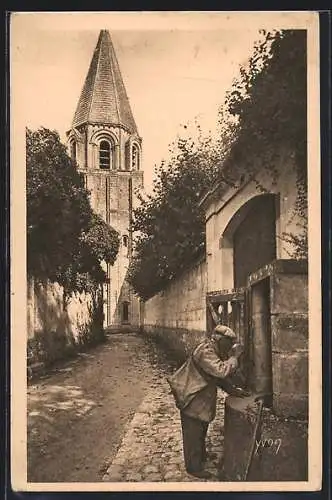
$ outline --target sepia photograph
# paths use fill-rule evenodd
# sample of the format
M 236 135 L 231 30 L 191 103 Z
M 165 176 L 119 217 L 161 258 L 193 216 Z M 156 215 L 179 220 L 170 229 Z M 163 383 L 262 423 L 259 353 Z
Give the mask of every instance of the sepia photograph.
M 315 12 L 107 12 L 12 12 L 10 20 L 11 194 L 11 462 L 13 490 L 25 491 L 311 491 L 321 489 L 322 462 L 321 283 L 319 68 L 319 19 Z

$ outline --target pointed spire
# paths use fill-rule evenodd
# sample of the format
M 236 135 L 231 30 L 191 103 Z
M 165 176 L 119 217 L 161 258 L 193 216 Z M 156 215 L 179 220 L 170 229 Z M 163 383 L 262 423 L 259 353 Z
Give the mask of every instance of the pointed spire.
M 128 129 L 132 133 L 138 133 L 136 125 L 131 109 L 110 35 L 108 30 L 101 30 L 88 72 L 75 113 L 73 121 L 73 128 L 88 122 L 90 123 L 119 125 Z

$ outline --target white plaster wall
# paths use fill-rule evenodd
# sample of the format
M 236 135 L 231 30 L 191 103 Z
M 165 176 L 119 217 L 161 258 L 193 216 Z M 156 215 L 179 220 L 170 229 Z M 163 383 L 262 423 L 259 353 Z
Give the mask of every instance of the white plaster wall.
M 28 295 L 27 310 L 28 316 L 27 320 L 28 330 L 28 338 L 33 338 L 35 332 L 52 332 L 62 330 L 61 334 L 73 337 L 78 342 L 80 334 L 85 327 L 90 324 L 92 318 L 93 306 L 92 299 L 89 294 L 72 294 L 66 308 L 64 306 L 63 288 L 58 283 L 34 284 L 31 278 L 28 284 Z

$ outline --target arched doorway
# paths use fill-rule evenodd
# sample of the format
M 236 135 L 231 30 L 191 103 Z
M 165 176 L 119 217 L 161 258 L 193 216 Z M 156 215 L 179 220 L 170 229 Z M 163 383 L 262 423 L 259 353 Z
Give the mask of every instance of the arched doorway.
M 122 323 L 128 323 L 129 321 L 129 303 L 128 301 L 124 301 L 122 304 Z
M 275 195 L 269 194 L 256 197 L 248 202 L 243 215 L 233 234 L 233 264 L 234 288 L 246 286 L 248 275 L 256 271 L 276 258 L 276 210 Z
M 219 247 L 221 251 L 221 268 L 222 284 L 221 289 L 225 289 L 238 288 L 246 286 L 248 275 L 256 271 L 276 258 L 277 251 L 276 232 L 276 227 L 278 216 L 278 197 L 274 194 L 262 194 L 252 198 L 242 205 L 231 217 L 219 241 Z
M 269 297 L 270 297 L 269 282 L 265 280 L 251 287 L 248 294 L 248 276 L 276 259 L 276 224 L 279 216 L 278 201 L 278 196 L 274 194 L 263 194 L 252 197 L 231 214 L 220 240 L 222 286 L 219 291 L 212 291 L 207 294 L 208 307 L 207 328 L 210 332 L 216 322 L 214 316 L 219 314 L 219 320 L 228 325 L 237 333 L 238 340 L 245 346 L 245 354 L 243 368 L 247 381 L 255 381 L 256 385 L 262 392 L 271 393 L 272 368 L 271 347 L 271 315 Z

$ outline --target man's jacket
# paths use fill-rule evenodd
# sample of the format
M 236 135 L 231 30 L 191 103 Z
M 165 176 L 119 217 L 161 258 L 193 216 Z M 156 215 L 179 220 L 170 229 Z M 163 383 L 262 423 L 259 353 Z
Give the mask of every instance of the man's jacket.
M 206 385 L 195 395 L 191 401 L 182 411 L 185 414 L 192 417 L 206 422 L 210 422 L 215 418 L 216 410 L 216 402 L 218 382 L 221 382 L 234 372 L 228 360 L 222 361 L 218 355 L 217 346 L 212 339 L 207 339 L 197 346 L 193 353 L 193 358 L 194 364 L 206 380 Z M 197 371 L 193 369 L 191 375 L 193 378 L 193 384 L 198 376 Z

